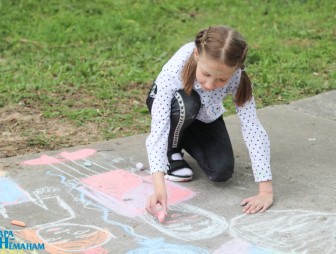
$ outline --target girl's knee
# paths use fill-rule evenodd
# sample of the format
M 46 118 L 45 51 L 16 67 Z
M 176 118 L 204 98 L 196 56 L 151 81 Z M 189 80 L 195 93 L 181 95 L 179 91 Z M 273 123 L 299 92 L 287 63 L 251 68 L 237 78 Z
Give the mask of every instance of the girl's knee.
M 224 182 L 232 178 L 232 177 L 234 170 L 234 163 L 225 163 L 218 167 L 213 169 L 210 174 L 207 174 L 208 178 L 213 181 L 216 182 Z

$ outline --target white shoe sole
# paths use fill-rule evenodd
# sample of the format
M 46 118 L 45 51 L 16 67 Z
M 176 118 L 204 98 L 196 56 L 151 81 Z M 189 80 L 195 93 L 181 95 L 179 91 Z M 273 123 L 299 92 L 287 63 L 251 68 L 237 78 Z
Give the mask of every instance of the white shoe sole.
M 179 176 L 169 175 L 167 174 L 163 177 L 167 180 L 175 182 L 187 182 L 192 180 L 193 176 L 194 175 L 188 176 Z

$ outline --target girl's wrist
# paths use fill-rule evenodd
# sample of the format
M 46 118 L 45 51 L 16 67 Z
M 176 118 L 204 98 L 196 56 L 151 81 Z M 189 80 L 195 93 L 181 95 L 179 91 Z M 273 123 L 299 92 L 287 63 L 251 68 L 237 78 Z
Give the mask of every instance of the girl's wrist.
M 152 176 L 154 188 L 155 192 L 159 192 L 163 190 L 164 189 L 165 189 L 164 172 L 161 172 L 159 171 L 154 173 L 153 172 Z
M 262 193 L 260 192 L 269 193 L 273 193 L 272 181 L 267 181 L 263 182 L 259 182 L 259 192 Z

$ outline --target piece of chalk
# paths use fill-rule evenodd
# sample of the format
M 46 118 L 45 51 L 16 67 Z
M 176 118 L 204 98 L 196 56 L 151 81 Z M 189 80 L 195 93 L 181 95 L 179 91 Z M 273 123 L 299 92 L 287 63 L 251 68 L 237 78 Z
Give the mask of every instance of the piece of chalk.
M 136 164 L 136 168 L 139 170 L 143 170 L 144 168 L 144 167 L 143 163 L 139 162 L 137 163 Z
M 22 227 L 26 227 L 26 224 L 22 221 L 17 220 L 13 220 L 10 222 L 13 226 L 14 225 Z
M 163 223 L 164 222 L 166 217 L 164 212 L 163 211 L 159 211 L 157 217 L 158 221 L 161 223 Z
M 84 166 L 89 167 L 93 166 L 91 165 L 93 164 L 89 161 L 85 161 L 84 164 Z

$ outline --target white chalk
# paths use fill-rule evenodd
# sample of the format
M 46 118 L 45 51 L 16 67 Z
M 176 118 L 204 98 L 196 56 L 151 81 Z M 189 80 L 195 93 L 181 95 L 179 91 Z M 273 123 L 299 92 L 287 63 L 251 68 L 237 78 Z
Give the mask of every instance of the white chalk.
M 144 168 L 144 167 L 143 163 L 139 162 L 137 163 L 136 164 L 136 168 L 139 170 L 143 170 Z
M 84 164 L 84 166 L 89 167 L 93 166 L 91 165 L 93 164 L 89 161 L 85 161 Z

